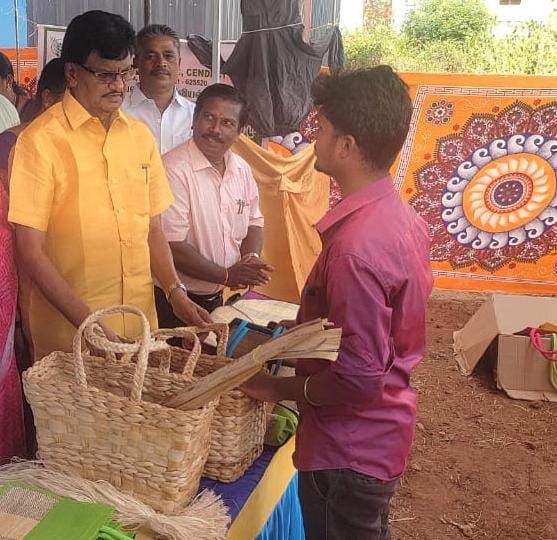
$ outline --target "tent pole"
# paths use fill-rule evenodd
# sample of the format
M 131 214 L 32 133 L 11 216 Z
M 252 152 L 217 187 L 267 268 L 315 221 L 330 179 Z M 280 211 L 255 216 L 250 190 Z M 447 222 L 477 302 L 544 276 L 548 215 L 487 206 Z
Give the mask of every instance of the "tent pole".
M 144 26 L 150 25 L 151 21 L 151 0 L 144 0 Z
M 16 56 L 16 80 L 19 85 L 20 82 L 20 53 L 19 30 L 19 15 L 18 0 L 14 0 L 14 12 L 15 34 Z
M 304 41 L 309 42 L 311 38 L 312 22 L 312 0 L 304 0 L 303 5 L 303 12 L 304 34 Z
M 212 51 L 212 82 L 216 83 L 220 82 L 220 69 L 221 47 L 221 16 L 222 0 L 213 0 L 213 8 Z

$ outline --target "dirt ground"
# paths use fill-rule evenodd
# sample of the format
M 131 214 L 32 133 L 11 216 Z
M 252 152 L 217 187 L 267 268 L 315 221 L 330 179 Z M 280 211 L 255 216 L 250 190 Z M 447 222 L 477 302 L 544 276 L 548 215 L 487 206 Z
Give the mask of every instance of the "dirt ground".
M 471 377 L 464 377 L 458 371 L 452 350 L 452 333 L 463 326 L 485 298 L 482 294 L 436 291 L 430 301 L 428 317 L 428 348 L 426 357 L 415 373 L 414 384 L 419 393 L 418 423 L 411 461 L 392 506 L 391 525 L 394 540 L 421 539 L 430 540 L 476 538 L 526 540 L 557 540 L 557 403 L 516 401 L 497 390 L 489 367 L 480 365 Z

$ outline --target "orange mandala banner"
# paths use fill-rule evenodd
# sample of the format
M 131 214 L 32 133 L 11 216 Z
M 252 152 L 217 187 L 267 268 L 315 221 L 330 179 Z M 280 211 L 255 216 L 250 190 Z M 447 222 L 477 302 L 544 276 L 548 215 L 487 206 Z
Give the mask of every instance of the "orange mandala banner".
M 428 223 L 432 237 L 431 262 L 438 287 L 460 289 L 546 294 L 557 294 L 557 77 L 504 77 L 455 75 L 404 74 L 403 78 L 409 84 L 414 101 L 414 111 L 409 135 L 393 170 L 395 183 L 401 194 Z

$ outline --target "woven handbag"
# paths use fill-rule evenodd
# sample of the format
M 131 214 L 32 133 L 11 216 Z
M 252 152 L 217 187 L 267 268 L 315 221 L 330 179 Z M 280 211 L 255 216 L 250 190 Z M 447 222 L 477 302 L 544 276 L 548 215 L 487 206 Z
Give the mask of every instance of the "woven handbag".
M 238 389 L 234 389 L 223 394 L 216 408 L 212 423 L 210 448 L 203 475 L 222 482 L 231 482 L 237 480 L 261 454 L 266 427 L 265 404 L 250 398 Z M 225 324 L 216 324 L 201 328 L 194 327 L 158 330 L 154 335 L 163 338 L 182 337 L 193 342 L 192 352 L 176 347 L 171 347 L 171 359 L 166 361 L 171 371 L 178 372 L 193 373 L 195 378 L 202 378 L 229 363 L 231 359 L 226 357 L 229 327 Z M 192 340 L 191 335 L 206 333 L 209 329 L 217 334 L 217 356 L 202 354 L 197 358 L 198 340 Z M 163 358 L 164 352 L 152 354 L 152 358 Z M 153 365 L 159 365 L 157 360 Z
M 158 404 L 170 396 L 186 388 L 191 382 L 191 377 L 147 366 L 149 352 L 170 358 L 169 345 L 163 340 L 152 340 L 148 321 L 141 311 L 131 306 L 119 306 L 98 311 L 87 318 L 77 331 L 73 344 L 73 354 L 54 352 L 33 365 L 23 376 L 24 390 L 34 414 L 40 459 L 64 468 L 66 472 L 91 480 L 104 480 L 164 513 L 171 513 L 190 502 L 197 492 L 201 475 L 208 455 L 210 433 L 216 400 L 201 408 L 190 411 L 171 409 Z M 141 317 L 143 338 L 137 343 L 115 343 L 106 339 L 97 321 L 102 317 L 118 313 L 131 313 Z M 82 337 L 96 349 L 106 352 L 106 359 L 82 353 Z M 195 361 L 195 355 L 190 355 L 191 362 Z

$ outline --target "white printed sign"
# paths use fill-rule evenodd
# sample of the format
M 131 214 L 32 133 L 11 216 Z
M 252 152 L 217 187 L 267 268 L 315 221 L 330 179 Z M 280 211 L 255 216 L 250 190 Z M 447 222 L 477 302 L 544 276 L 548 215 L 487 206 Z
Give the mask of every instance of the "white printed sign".
M 38 51 L 37 74 L 37 78 L 45 65 L 54 58 L 59 57 L 61 53 L 62 43 L 65 32 L 65 27 L 38 24 Z

